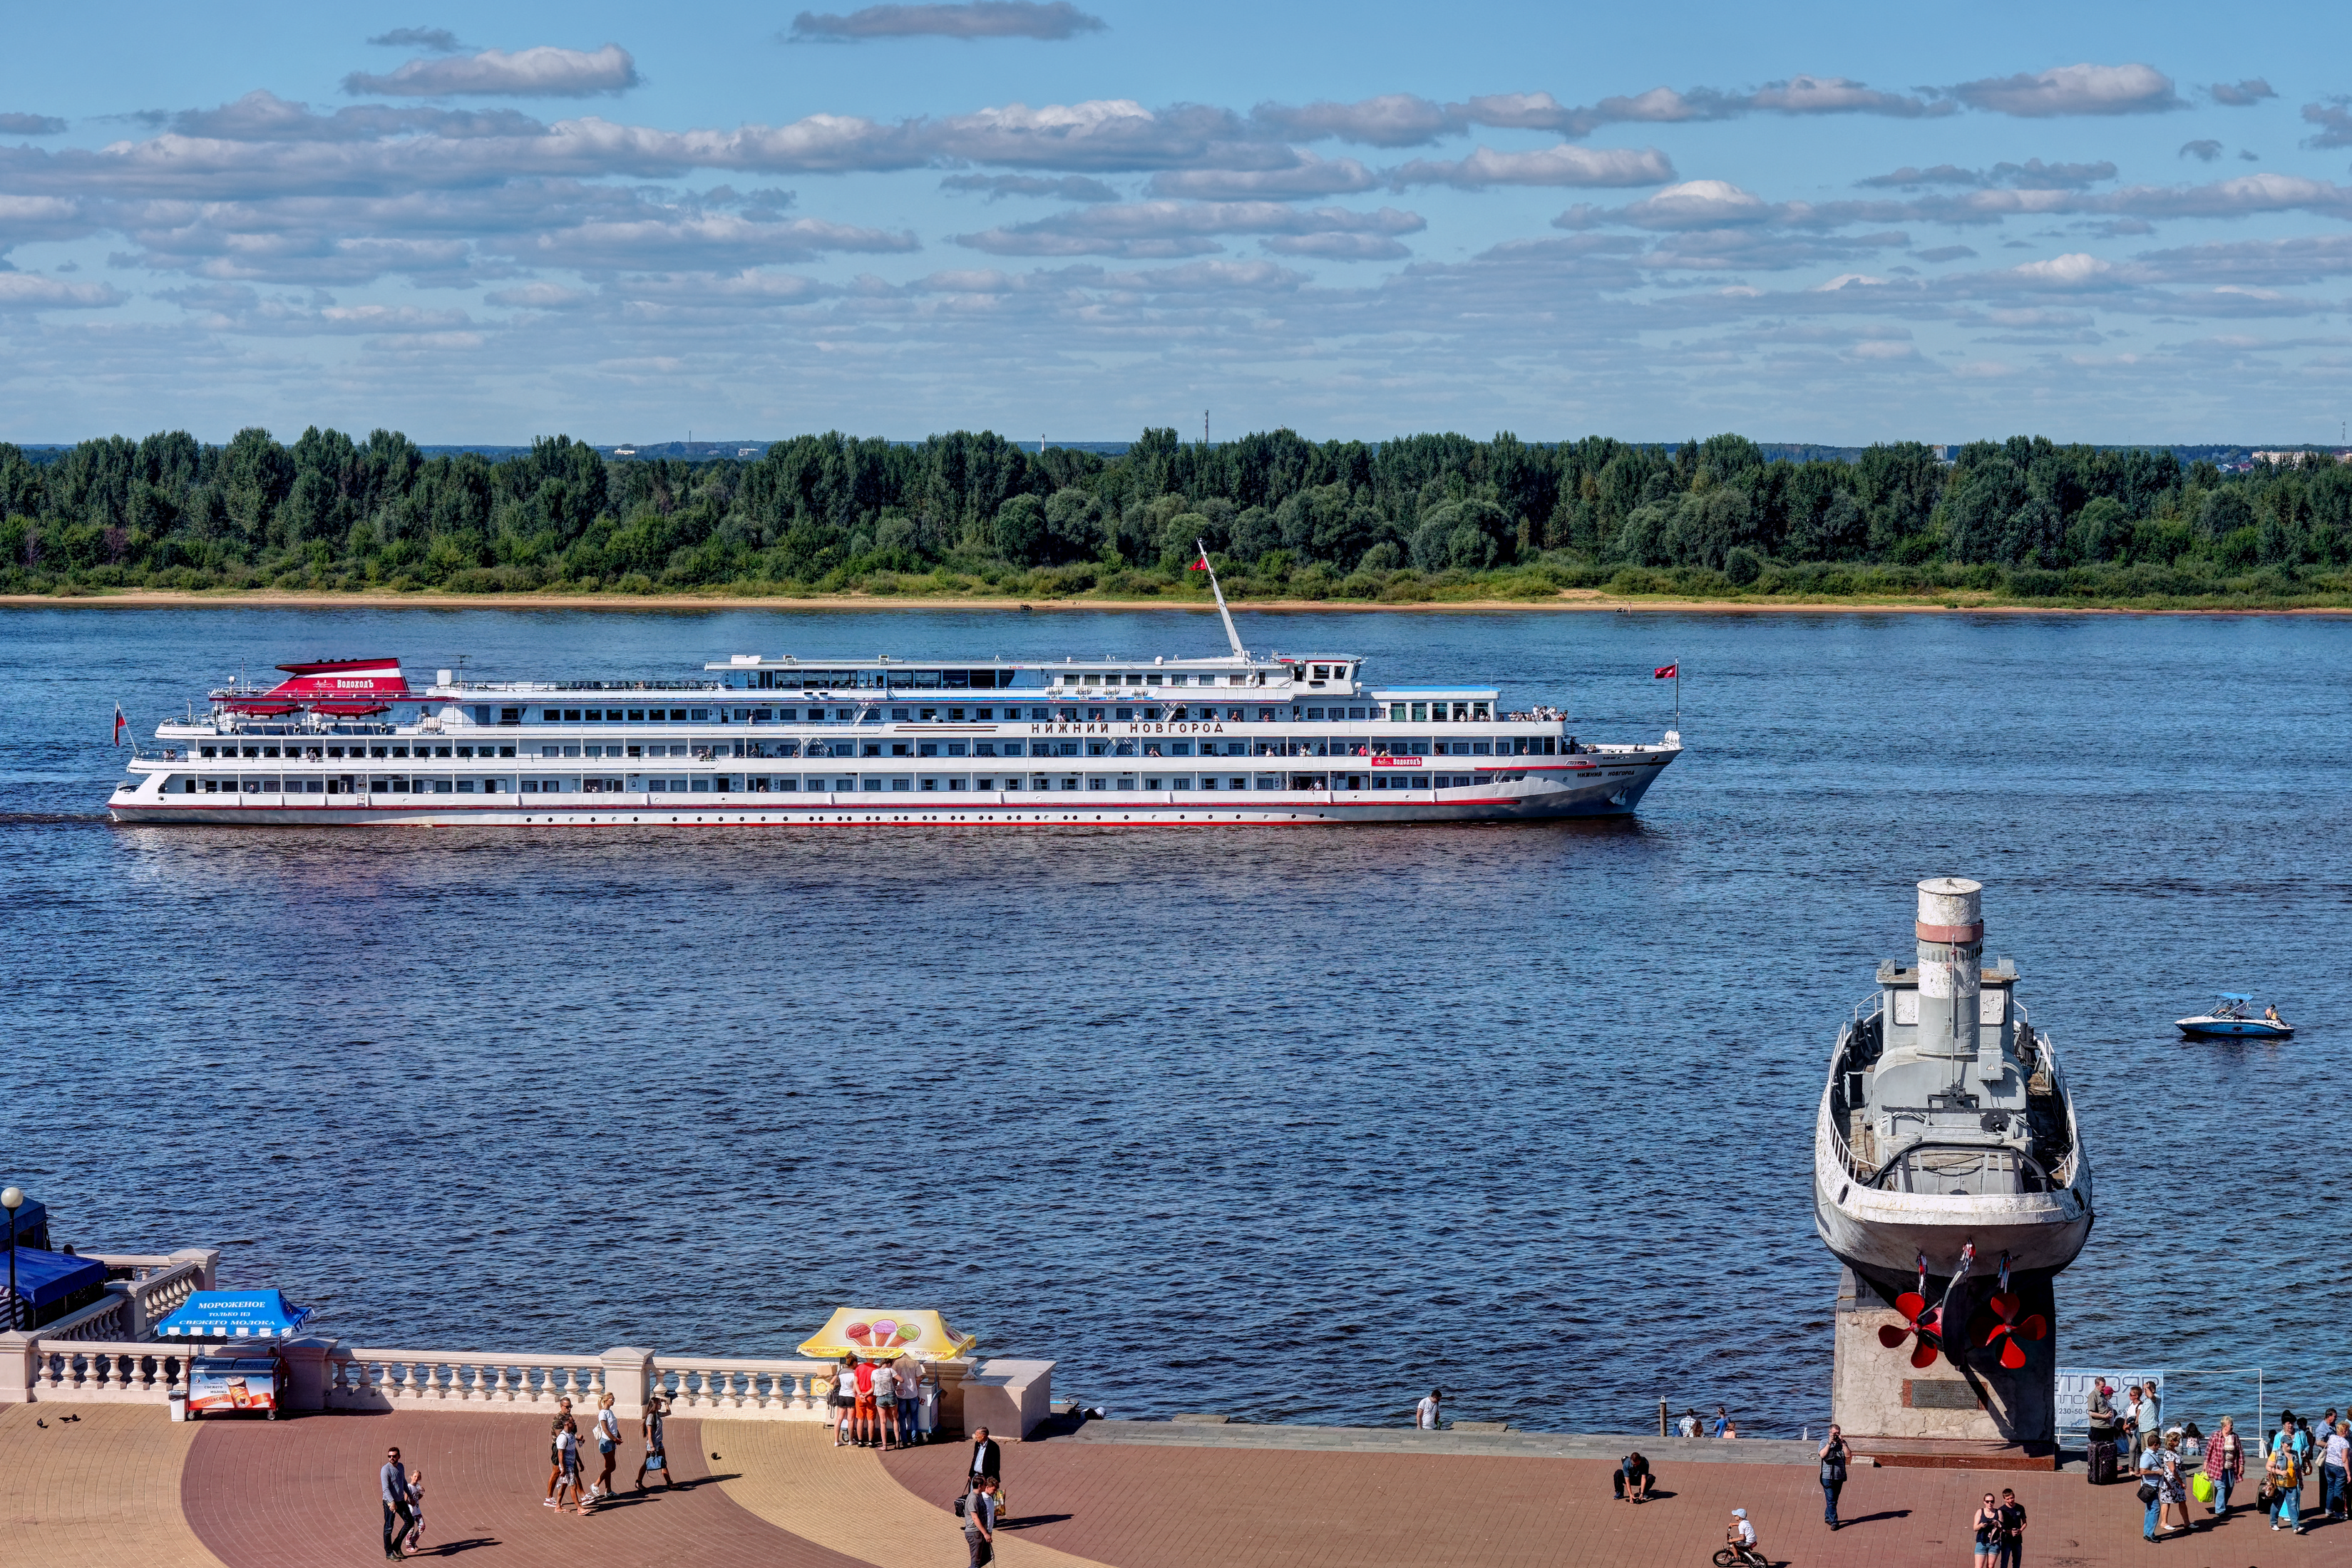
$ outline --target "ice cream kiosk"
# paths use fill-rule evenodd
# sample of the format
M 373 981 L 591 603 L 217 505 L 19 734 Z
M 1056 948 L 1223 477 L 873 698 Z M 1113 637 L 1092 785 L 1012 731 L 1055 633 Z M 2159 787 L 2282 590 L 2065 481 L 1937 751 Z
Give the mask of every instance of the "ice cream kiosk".
M 159 1335 L 194 1340 L 257 1341 L 247 1347 L 225 1343 L 215 1351 L 197 1350 L 191 1358 L 185 1412 L 190 1419 L 207 1414 L 258 1414 L 275 1421 L 287 1388 L 286 1368 L 278 1343 L 310 1315 L 310 1310 L 291 1307 L 278 1290 L 253 1291 L 196 1291 L 156 1327 Z

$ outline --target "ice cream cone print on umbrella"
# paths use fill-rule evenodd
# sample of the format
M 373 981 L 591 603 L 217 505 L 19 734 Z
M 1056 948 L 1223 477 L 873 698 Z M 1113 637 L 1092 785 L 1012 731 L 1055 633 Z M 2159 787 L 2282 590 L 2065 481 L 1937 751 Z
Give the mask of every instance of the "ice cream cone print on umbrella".
M 976 1343 L 976 1335 L 954 1332 L 938 1311 L 929 1310 L 885 1312 L 846 1307 L 837 1310 L 824 1327 L 798 1347 L 801 1355 L 833 1360 L 847 1353 L 865 1357 L 914 1356 L 926 1361 L 947 1359 L 962 1354 Z

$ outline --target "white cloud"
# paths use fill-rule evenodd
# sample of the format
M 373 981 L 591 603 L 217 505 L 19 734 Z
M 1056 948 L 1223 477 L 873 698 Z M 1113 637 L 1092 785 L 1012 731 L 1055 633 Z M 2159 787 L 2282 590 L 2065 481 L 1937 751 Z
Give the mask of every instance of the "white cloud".
M 1717 180 L 1696 180 L 1672 185 L 1622 210 L 1622 220 L 1642 227 L 1686 228 L 1760 222 L 1770 218 L 1776 209 L 1754 194 L 1732 183 Z
M 638 85 L 640 80 L 629 51 L 609 43 L 592 53 L 544 45 L 511 52 L 491 48 L 471 57 L 417 57 L 385 75 L 352 72 L 342 82 L 345 92 L 357 96 L 432 97 L 460 95 L 573 97 L 619 93 Z
M 97 308 L 121 303 L 129 297 L 110 285 L 61 282 L 38 273 L 0 271 L 0 310 L 36 310 L 56 308 Z
M 2086 253 L 2071 253 L 2053 258 L 2028 263 L 2007 270 L 2007 276 L 2029 286 L 2071 288 L 2103 285 L 2113 280 L 2114 265 Z
M 1483 146 L 1459 161 L 1413 161 L 1391 172 L 1391 180 L 1398 185 L 1443 183 L 1473 189 L 1495 184 L 1553 186 L 1636 186 L 1668 183 L 1675 178 L 1671 160 L 1656 149 L 1591 149 L 1565 143 L 1528 152 L 1500 152 Z
M 449 54 L 461 52 L 465 47 L 450 30 L 441 28 L 401 27 L 370 37 L 366 42 L 376 47 L 419 48 L 434 54 Z
M 2008 115 L 2031 118 L 2158 112 L 2188 107 L 2177 93 L 2172 79 L 2146 64 L 2103 66 L 2088 63 L 1958 84 L 1947 89 L 1951 97 L 1974 108 Z
M 790 40 L 842 43 L 918 37 L 940 37 L 969 40 L 1010 37 L 1054 42 L 1104 29 L 1107 24 L 1064 0 L 1037 5 L 1029 0 L 976 0 L 968 4 L 878 5 L 846 14 L 799 13 L 787 36 Z
M 1163 172 L 1152 175 L 1148 191 L 1154 197 L 1213 200 L 1281 199 L 1359 193 L 1374 188 L 1381 182 L 1356 159 L 1325 160 L 1304 154 L 1297 163 L 1287 168 L 1255 170 L 1198 169 Z
M 1389 236 L 1363 234 L 1321 233 L 1303 235 L 1282 235 L 1261 240 L 1261 247 L 1275 254 L 1312 257 L 1335 261 L 1371 261 L 1402 259 L 1412 253 L 1402 242 Z
M 1214 237 L 1227 235 L 1392 236 L 1425 228 L 1422 216 L 1385 206 L 1371 214 L 1334 207 L 1305 208 L 1275 202 L 1203 202 L 1149 201 L 1066 212 L 1023 225 L 954 236 L 958 244 L 999 255 L 1057 256 L 1100 255 L 1148 258 L 1208 254 L 1221 248 Z
M 1410 94 L 1394 93 L 1348 103 L 1320 101 L 1297 107 L 1262 102 L 1252 112 L 1252 119 L 1276 134 L 1294 141 L 1312 141 L 1328 137 L 1390 148 L 1423 145 L 1463 130 L 1464 120 L 1444 106 Z
M 2215 103 L 2234 107 L 2248 107 L 2278 96 L 2265 78 L 2245 78 L 2234 84 L 2215 83 L 2207 89 Z
M 983 193 L 990 203 L 1012 197 L 1024 196 L 1088 203 L 1107 202 L 1119 200 L 1119 192 L 1100 181 L 1087 176 L 999 175 L 956 174 L 942 179 L 940 187 L 942 191 Z

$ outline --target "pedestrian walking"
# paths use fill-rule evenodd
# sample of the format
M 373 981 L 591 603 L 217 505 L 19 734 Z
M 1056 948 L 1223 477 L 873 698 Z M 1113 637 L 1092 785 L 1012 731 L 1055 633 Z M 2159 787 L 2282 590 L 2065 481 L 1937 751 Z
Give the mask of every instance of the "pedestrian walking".
M 2163 1495 L 2161 1481 L 2161 1461 L 2154 1449 L 2140 1452 L 2136 1467 L 2139 1480 L 2137 1495 L 2145 1509 L 2143 1540 L 2152 1543 L 2158 1541 L 2158 1531 Z
M 2001 1538 L 1997 1568 L 2021 1568 L 2024 1530 L 2027 1521 L 2027 1511 L 2011 1489 L 2004 1489 L 2000 1495 Z
M 1993 1568 L 1999 1551 L 2002 1524 L 1995 1496 L 1989 1492 L 1984 1495 L 1972 1521 L 1973 1541 L 1973 1568 Z
M 921 1385 L 921 1364 L 909 1353 L 897 1364 L 896 1395 L 900 1444 L 911 1447 L 919 1438 L 918 1421 Z
M 572 1496 L 575 1514 L 584 1515 L 588 1511 L 589 1500 L 586 1495 L 576 1423 L 572 1416 L 566 1415 L 557 1418 L 551 1453 L 560 1477 L 554 1494 L 547 1504 L 561 1513 L 564 1493 L 568 1490 Z
M 993 1507 L 1000 1512 L 1004 1508 L 1005 1496 L 1001 1469 L 1001 1447 L 991 1436 L 987 1427 L 983 1427 L 974 1430 L 971 1460 L 967 1469 L 968 1485 L 976 1490 L 982 1480 L 994 1481 L 995 1488 Z
M 593 1500 L 601 1500 L 610 1497 L 618 1459 L 621 1434 L 620 1422 L 614 1409 L 615 1396 L 607 1391 L 599 1397 L 594 1430 L 597 1450 L 601 1458 L 601 1469 L 591 1494 Z
M 552 1508 L 557 1506 L 554 1500 L 562 1477 L 559 1437 L 564 1422 L 572 1414 L 572 1401 L 567 1396 L 560 1399 L 551 1427 L 551 1473 L 547 1483 L 545 1506 Z
M 1442 1427 L 1442 1405 L 1444 1391 L 1441 1387 L 1433 1387 L 1429 1395 L 1421 1399 L 1415 1406 L 1415 1427 L 1422 1430 L 1436 1430 Z
M 2304 1532 L 2300 1516 L 2300 1493 L 2303 1476 L 2302 1452 L 2299 1444 L 2301 1433 L 2291 1412 L 2283 1416 L 2282 1427 L 2272 1444 L 2266 1460 L 2266 1475 L 2273 1490 L 2272 1530 L 2291 1529 L 2298 1535 Z
M 1824 1500 L 1824 1521 L 1833 1533 L 1841 1528 L 1838 1508 L 1840 1495 L 1848 1477 L 1850 1451 L 1843 1437 L 1841 1426 L 1832 1423 L 1827 1438 L 1817 1452 L 1820 1464 L 1820 1480 Z
M 2155 1449 L 2159 1460 L 2160 1522 L 2177 1513 L 2179 1521 L 2172 1533 L 2189 1533 L 2194 1529 L 2189 1512 L 2189 1496 L 2185 1469 L 2179 1450 L 2180 1439 L 2177 1432 L 2164 1435 Z
M 2243 1475 L 2245 1458 L 2242 1441 L 2235 1431 L 2233 1416 L 2222 1416 L 2218 1431 L 2205 1443 L 2203 1469 L 2213 1490 L 2208 1505 L 2212 1518 L 2225 1517 L 2231 1510 L 2230 1493 Z
M 992 1542 L 997 1515 L 997 1479 L 992 1476 L 981 1476 L 966 1499 L 963 1531 L 969 1552 L 969 1568 L 986 1568 L 993 1557 Z
M 380 1492 L 383 1510 L 383 1553 L 387 1562 L 404 1560 L 403 1542 L 415 1522 L 412 1494 L 399 1448 L 389 1448 L 386 1460 L 380 1470 Z
M 420 1468 L 410 1471 L 408 1476 L 412 1522 L 405 1540 L 405 1550 L 412 1553 L 419 1551 L 425 1523 L 424 1502 L 424 1475 Z
M 641 1418 L 641 1437 L 645 1449 L 635 1479 L 635 1490 L 642 1493 L 648 1471 L 659 1476 L 666 1492 L 672 1486 L 671 1476 L 667 1468 L 665 1443 L 666 1402 L 660 1394 L 652 1394 L 647 1396 Z
M 2347 1512 L 2347 1479 L 2352 1478 L 2352 1422 L 2338 1420 L 2324 1424 L 2327 1427 L 2322 1451 L 2321 1478 L 2322 1490 L 2321 1507 L 2331 1518 L 2344 1519 Z

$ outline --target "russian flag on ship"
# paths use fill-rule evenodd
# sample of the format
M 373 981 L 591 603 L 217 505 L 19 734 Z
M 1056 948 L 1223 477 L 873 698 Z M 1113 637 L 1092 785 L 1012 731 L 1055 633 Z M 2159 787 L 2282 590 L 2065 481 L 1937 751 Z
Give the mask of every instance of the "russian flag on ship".
M 111 735 L 111 743 L 118 747 L 121 744 L 123 732 L 127 727 L 127 721 L 118 703 L 114 709 Z

